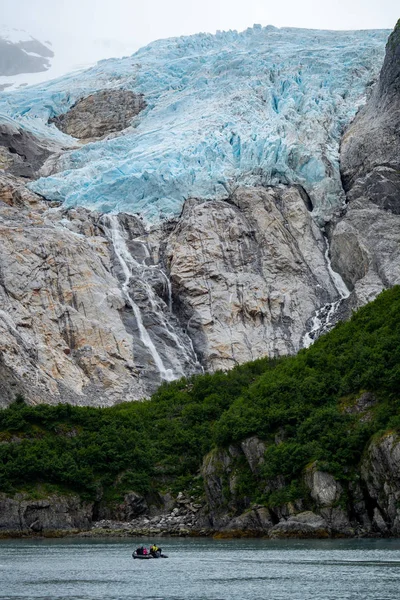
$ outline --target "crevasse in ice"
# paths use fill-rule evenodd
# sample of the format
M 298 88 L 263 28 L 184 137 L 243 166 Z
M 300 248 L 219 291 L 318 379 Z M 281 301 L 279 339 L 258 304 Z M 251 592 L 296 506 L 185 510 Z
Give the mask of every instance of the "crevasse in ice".
M 141 213 L 149 222 L 179 214 L 184 200 L 189 197 L 224 198 L 239 185 L 294 183 L 302 185 L 309 195 L 317 217 L 327 218 L 343 201 L 339 170 L 339 142 L 341 133 L 362 103 L 382 64 L 388 31 L 377 30 L 340 32 L 254 26 L 241 33 L 234 31 L 203 34 L 154 42 L 128 58 L 103 61 L 86 72 L 70 75 L 42 85 L 0 96 L 0 119 L 9 118 L 41 135 L 52 137 L 70 146 L 73 140 L 47 124 L 48 118 L 66 111 L 78 99 L 94 91 L 107 88 L 123 88 L 144 94 L 148 106 L 122 135 L 110 139 L 88 144 L 67 154 L 63 162 L 64 171 L 32 183 L 31 188 L 49 199 L 63 200 L 67 206 L 81 205 L 106 212 Z

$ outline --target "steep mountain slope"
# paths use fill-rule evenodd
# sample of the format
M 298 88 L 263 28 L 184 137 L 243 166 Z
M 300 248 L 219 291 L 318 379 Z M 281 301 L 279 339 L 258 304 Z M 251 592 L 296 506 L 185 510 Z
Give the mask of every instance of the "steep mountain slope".
M 400 20 L 387 43 L 385 59 L 378 82 L 366 105 L 345 132 L 341 145 L 341 170 L 348 203 L 345 212 L 332 229 L 331 249 L 334 268 L 340 271 L 348 286 L 353 290 L 352 305 L 360 305 L 374 297 L 380 289 L 400 282 Z
M 350 118 L 381 58 L 383 32 L 321 33 L 321 40 L 336 40 L 329 52 L 331 60 L 345 47 L 346 65 L 320 68 L 317 40 L 308 32 L 260 30 L 190 38 L 157 43 L 139 52 L 143 64 L 110 61 L 89 71 L 85 80 L 75 75 L 46 86 L 41 97 L 31 90 L 3 97 L 2 110 L 6 112 L 0 138 L 4 171 L 0 179 L 0 403 L 8 406 L 19 391 L 26 396 L 0 412 L 0 487 L 8 493 L 0 495 L 0 534 L 34 534 L 91 527 L 104 534 L 105 519 L 119 519 L 128 533 L 185 533 L 317 537 L 365 535 L 400 535 L 399 354 L 399 286 L 387 291 L 306 350 L 287 358 L 342 318 L 386 287 L 399 283 L 399 101 L 398 74 L 399 26 L 389 38 L 380 79 L 341 142 L 341 170 L 348 203 L 342 207 L 343 193 L 328 195 L 339 185 L 339 131 Z M 306 37 L 312 59 L 301 98 L 309 98 L 321 76 L 342 73 L 346 91 L 340 101 L 330 86 L 315 125 L 316 148 L 300 104 L 295 112 L 289 96 L 267 105 L 272 111 L 257 173 L 246 168 L 242 151 L 260 138 L 247 135 L 254 78 L 239 86 L 246 110 L 229 113 L 241 138 L 229 137 L 230 155 L 225 153 L 225 137 L 213 146 L 215 102 L 210 104 L 209 89 L 218 88 L 211 66 L 227 42 L 259 61 L 256 46 L 280 39 L 288 57 L 286 34 L 298 52 Z M 203 159 L 192 169 L 193 122 L 188 112 L 179 113 L 185 96 L 191 109 L 200 97 L 205 129 L 197 128 Z M 42 199 L 10 173 L 38 179 L 30 187 L 74 203 L 117 209 L 112 215 L 89 211 L 84 205 L 73 209 Z M 50 117 L 80 133 L 91 110 L 96 120 L 88 136 L 102 139 L 90 144 L 73 139 L 46 123 Z M 162 74 L 152 48 L 163 48 L 172 66 L 165 79 L 154 76 Z M 159 388 L 150 402 L 124 404 L 105 409 L 68 406 L 72 404 L 108 406 L 147 395 Z M 244 68 L 239 59 L 217 77 L 236 83 Z M 183 376 L 228 367 L 268 354 L 266 358 L 225 371 L 171 382 Z M 322 161 L 325 170 L 322 179 L 303 166 L 312 161 Z M 133 128 L 122 129 L 132 117 L 124 114 L 124 101 L 137 111 Z M 118 213 L 118 205 L 144 209 L 145 215 Z M 164 213 L 177 216 L 152 226 Z M 223 98 L 224 116 L 233 96 Z M 200 190 L 202 197 L 187 198 L 191 190 Z M 273 159 L 269 151 L 282 133 Z M 354 53 L 349 50 L 350 39 L 360 45 Z M 57 406 L 28 406 L 42 402 L 64 404 Z M 116 93 L 119 107 L 106 103 Z M 195 73 L 183 75 L 182 62 Z M 290 79 L 289 89 L 305 83 Z M 153 97 L 144 87 L 154 81 Z M 74 144 L 77 150 L 65 153 L 65 147 Z M 213 193 L 203 192 L 213 180 Z M 203 76 L 192 95 L 191 85 Z M 133 146 L 144 153 L 139 161 Z M 179 160 L 170 160 L 173 147 Z
M 72 72 L 81 72 L 95 64 L 99 60 L 114 57 L 131 55 L 133 51 L 137 49 L 137 45 L 133 40 L 126 41 L 119 39 L 94 39 L 90 36 L 77 36 L 76 30 L 69 33 L 63 31 L 63 26 L 55 29 L 49 28 L 47 35 L 45 31 L 46 25 L 39 21 L 32 25 L 33 30 L 28 32 L 5 25 L 0 25 L 0 91 L 20 90 L 26 86 L 36 85 L 65 75 Z M 5 15 L 1 14 L 0 19 Z
M 50 67 L 50 60 L 54 55 L 50 42 L 41 42 L 30 35 L 25 31 L 0 27 L 0 76 L 11 76 L 18 75 L 22 73 L 33 73 L 45 71 Z
M 2 404 L 6 405 L 19 388 L 30 401 L 106 405 L 151 394 L 160 383 L 205 370 L 225 369 L 260 357 L 293 354 L 384 287 L 398 283 L 396 226 L 387 210 L 378 231 L 388 267 L 364 294 L 349 290 L 364 269 L 363 250 L 340 241 L 340 228 L 350 219 L 352 202 L 342 219 L 344 197 L 339 170 L 340 132 L 353 116 L 380 68 L 387 32 L 324 32 L 256 27 L 240 34 L 233 32 L 160 41 L 148 46 L 129 59 L 105 61 L 85 73 L 71 75 L 35 88 L 1 96 L 0 159 L 6 172 L 0 182 L 2 234 L 0 257 L 3 336 L 1 355 L 4 377 Z M 345 281 L 331 267 L 327 239 L 321 226 L 334 217 L 327 230 L 332 239 L 335 268 L 345 274 Z M 10 178 L 9 173 L 31 179 L 30 192 L 22 192 L 23 181 Z M 33 189 L 48 199 L 64 200 L 62 207 L 48 204 L 33 193 Z

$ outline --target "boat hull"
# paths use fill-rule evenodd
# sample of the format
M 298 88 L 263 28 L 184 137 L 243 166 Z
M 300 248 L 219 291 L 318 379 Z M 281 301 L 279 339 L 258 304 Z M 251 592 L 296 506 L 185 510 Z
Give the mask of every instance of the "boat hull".
M 139 555 L 135 552 L 133 552 L 132 555 L 133 559 L 145 560 L 157 558 L 168 558 L 168 556 L 163 554 L 162 554 L 159 556 L 154 557 L 154 556 L 150 554 L 144 555 Z

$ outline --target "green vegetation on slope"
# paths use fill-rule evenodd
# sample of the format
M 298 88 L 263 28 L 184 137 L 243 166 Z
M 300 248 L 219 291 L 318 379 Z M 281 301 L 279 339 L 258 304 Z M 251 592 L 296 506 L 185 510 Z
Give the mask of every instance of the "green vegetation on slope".
M 284 501 L 301 493 L 301 473 L 313 460 L 343 481 L 351 479 L 367 443 L 374 434 L 390 429 L 400 430 L 400 286 L 381 294 L 376 301 L 358 311 L 348 323 L 342 323 L 308 349 L 295 356 L 272 360 L 264 359 L 238 367 L 229 372 L 204 375 L 162 386 L 149 402 L 125 403 L 109 409 L 82 408 L 66 405 L 29 407 L 20 399 L 7 409 L 0 411 L 0 490 L 10 493 L 22 489 L 31 489 L 38 484 L 48 484 L 79 492 L 87 498 L 94 498 L 100 488 L 111 501 L 130 489 L 142 493 L 163 489 L 182 490 L 194 485 L 204 456 L 215 446 L 226 447 L 254 434 L 267 442 L 266 460 L 261 473 L 256 479 L 244 469 L 237 485 L 265 503 Z M 372 392 L 377 400 L 365 419 L 351 409 L 364 391 Z M 278 476 L 284 477 L 286 493 L 265 495 L 265 481 Z

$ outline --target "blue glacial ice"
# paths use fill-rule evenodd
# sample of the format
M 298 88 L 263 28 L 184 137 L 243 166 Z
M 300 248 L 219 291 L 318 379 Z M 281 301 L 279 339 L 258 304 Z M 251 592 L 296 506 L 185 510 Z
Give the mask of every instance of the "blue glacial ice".
M 293 183 L 302 185 L 310 196 L 316 217 L 327 218 L 344 202 L 339 170 L 339 141 L 343 129 L 363 102 L 381 67 L 389 31 L 379 30 L 340 32 L 254 26 L 243 32 L 229 31 L 156 41 L 127 58 L 103 61 L 87 71 L 19 91 L 0 94 L 0 120 L 9 119 L 30 130 L 68 146 L 77 142 L 46 123 L 49 118 L 67 111 L 78 99 L 100 89 L 121 88 L 144 94 L 148 106 L 123 133 L 110 139 L 84 145 L 67 153 L 62 160 L 62 172 L 36 181 L 29 187 L 49 199 L 62 200 L 68 206 L 82 205 L 98 211 L 139 213 L 150 223 L 179 214 L 185 199 L 189 197 L 224 198 L 239 185 Z

